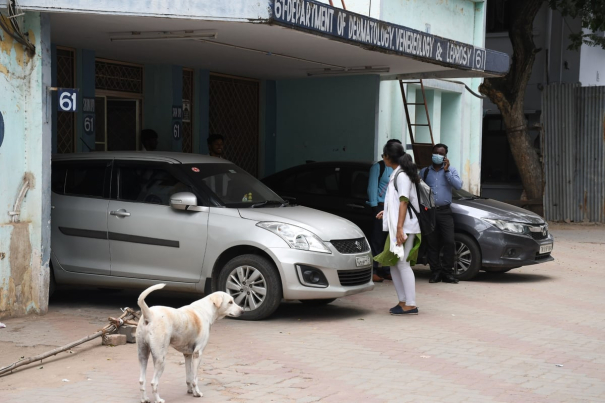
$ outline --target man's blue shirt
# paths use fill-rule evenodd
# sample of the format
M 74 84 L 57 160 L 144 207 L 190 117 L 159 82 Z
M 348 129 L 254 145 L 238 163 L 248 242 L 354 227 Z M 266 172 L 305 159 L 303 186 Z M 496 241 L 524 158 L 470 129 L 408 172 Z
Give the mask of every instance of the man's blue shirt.
M 365 202 L 372 207 L 376 206 L 380 203 L 384 203 L 386 193 L 390 177 L 393 171 L 393 169 L 385 165 L 385 169 L 383 174 L 379 179 L 380 171 L 380 164 L 378 163 L 373 164 L 370 170 L 367 192 L 369 201 Z
M 420 172 L 420 176 L 424 181 L 424 174 L 426 169 L 429 169 L 425 182 L 432 189 L 436 206 L 443 206 L 451 204 L 452 198 L 452 188 L 457 190 L 461 189 L 463 182 L 459 176 L 456 169 L 450 166 L 448 172 L 445 172 L 443 168 L 436 172 L 432 164 L 429 168 L 423 168 Z

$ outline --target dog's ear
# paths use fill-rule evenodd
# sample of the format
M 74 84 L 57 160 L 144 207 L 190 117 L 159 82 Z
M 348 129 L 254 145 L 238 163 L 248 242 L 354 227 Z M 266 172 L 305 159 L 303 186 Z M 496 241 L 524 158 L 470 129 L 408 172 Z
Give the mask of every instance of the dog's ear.
M 223 295 L 219 293 L 214 293 L 210 295 L 210 301 L 218 308 L 222 305 L 223 299 Z

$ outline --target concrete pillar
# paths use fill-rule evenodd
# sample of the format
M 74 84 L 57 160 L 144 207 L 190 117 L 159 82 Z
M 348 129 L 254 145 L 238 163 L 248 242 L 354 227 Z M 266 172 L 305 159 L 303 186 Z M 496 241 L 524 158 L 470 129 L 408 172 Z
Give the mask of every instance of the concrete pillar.
M 0 109 L 5 125 L 4 140 L 0 146 L 0 170 L 3 174 L 0 183 L 0 318 L 26 315 L 31 313 L 42 314 L 48 311 L 48 298 L 50 245 L 50 201 L 51 123 L 50 97 L 47 90 L 51 83 L 50 21 L 48 15 L 28 11 L 24 17 L 23 31 L 29 33 L 29 38 L 36 48 L 32 56 L 21 45 L 0 29 Z M 29 188 L 23 201 L 17 206 L 21 210 L 17 220 L 12 220 L 8 212 L 16 210 L 14 205 L 21 189 Z

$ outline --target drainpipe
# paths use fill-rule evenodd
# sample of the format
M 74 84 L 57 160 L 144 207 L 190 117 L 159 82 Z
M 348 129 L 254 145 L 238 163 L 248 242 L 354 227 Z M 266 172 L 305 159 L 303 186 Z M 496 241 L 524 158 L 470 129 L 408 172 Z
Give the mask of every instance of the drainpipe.
M 21 206 L 26 195 L 30 187 L 30 182 L 26 179 L 25 179 L 20 190 L 17 198 L 14 205 L 13 210 L 8 213 L 11 218 L 11 222 L 18 223 L 20 219 Z

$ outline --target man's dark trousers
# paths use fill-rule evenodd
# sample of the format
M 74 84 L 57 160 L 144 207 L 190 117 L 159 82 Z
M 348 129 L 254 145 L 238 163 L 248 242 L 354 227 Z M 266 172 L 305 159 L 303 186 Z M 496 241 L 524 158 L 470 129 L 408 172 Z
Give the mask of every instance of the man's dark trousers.
M 436 226 L 434 232 L 428 237 L 429 249 L 429 255 L 428 257 L 430 268 L 433 274 L 437 273 L 453 275 L 455 246 L 454 231 L 454 223 L 450 205 L 436 208 Z M 441 250 L 444 257 L 440 258 Z
M 374 215 L 371 239 L 369 240 L 371 249 L 373 256 L 376 256 L 384 251 L 386 241 L 388 234 L 388 232 L 383 231 L 383 220 L 377 219 L 376 214 L 384 209 L 384 204 L 380 202 L 377 207 L 372 208 Z M 389 266 L 380 268 L 378 266 L 378 262 L 374 261 L 374 268 L 373 272 L 378 275 L 382 277 L 387 274 L 390 274 L 390 270 Z

